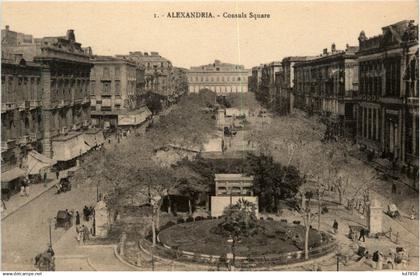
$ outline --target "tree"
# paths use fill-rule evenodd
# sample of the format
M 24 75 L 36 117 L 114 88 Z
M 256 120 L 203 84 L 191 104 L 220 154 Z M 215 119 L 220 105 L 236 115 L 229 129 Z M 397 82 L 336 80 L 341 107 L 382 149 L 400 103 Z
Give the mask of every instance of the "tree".
M 161 95 L 148 91 L 145 97 L 145 103 L 146 105 L 153 114 L 157 114 L 158 113 L 162 110 L 162 106 L 161 101 L 163 97 Z
M 281 164 L 274 161 L 272 156 L 248 154 L 247 159 L 248 168 L 246 170 L 247 174 L 254 176 L 254 191 L 259 197 L 260 210 L 269 211 L 279 210 L 279 205 L 280 199 L 284 199 L 294 197 L 302 183 L 302 180 L 297 169 L 292 166 L 282 166 Z
M 241 198 L 236 204 L 226 207 L 223 213 L 224 221 L 219 224 L 223 232 L 233 237 L 247 236 L 246 237 L 254 235 L 258 229 L 258 221 L 256 215 L 256 208 L 255 204 L 246 200 Z
M 309 232 L 311 228 L 311 225 L 313 221 L 317 216 L 317 214 L 312 212 L 311 208 L 310 207 L 310 203 L 312 196 L 312 194 L 310 193 L 302 191 L 301 194 L 302 202 L 301 206 L 298 210 L 300 215 L 301 215 L 305 229 L 305 240 L 304 244 L 305 260 L 309 260 Z

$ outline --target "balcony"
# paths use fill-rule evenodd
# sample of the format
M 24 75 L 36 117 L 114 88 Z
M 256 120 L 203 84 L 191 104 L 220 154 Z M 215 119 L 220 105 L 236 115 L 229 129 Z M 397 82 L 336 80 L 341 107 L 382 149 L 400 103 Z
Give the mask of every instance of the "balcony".
M 21 101 L 23 102 L 19 103 L 19 107 L 18 105 L 19 110 L 23 110 L 30 109 L 30 101 Z
M 1 112 L 4 113 L 8 111 L 16 109 L 16 104 L 14 103 L 2 103 Z

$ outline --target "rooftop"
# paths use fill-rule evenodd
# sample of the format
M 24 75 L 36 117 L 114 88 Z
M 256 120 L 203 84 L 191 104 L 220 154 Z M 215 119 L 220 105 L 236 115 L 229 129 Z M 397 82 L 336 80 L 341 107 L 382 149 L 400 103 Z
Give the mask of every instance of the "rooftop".
M 215 181 L 225 181 L 232 180 L 236 181 L 240 180 L 245 181 L 251 181 L 254 179 L 253 176 L 246 176 L 242 174 L 215 174 Z

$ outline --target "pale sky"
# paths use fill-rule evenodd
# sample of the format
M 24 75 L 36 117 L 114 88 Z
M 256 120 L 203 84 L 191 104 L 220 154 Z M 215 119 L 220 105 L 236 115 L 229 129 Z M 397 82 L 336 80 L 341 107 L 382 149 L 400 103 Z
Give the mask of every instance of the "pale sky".
M 210 63 L 217 59 L 225 62 L 243 64 L 246 68 L 295 55 L 316 55 L 321 53 L 323 48 L 330 48 L 334 41 L 338 49 L 344 49 L 347 43 L 353 46 L 358 46 L 357 37 L 362 29 L 370 37 L 381 33 L 381 27 L 406 19 L 414 19 L 418 24 L 418 1 L 368 2 L 232 2 L 194 2 L 182 3 L 122 2 L 2 2 L 2 28 L 9 24 L 11 30 L 31 34 L 36 37 L 65 35 L 67 29 L 74 29 L 77 41 L 85 47 L 91 45 L 94 54 L 107 55 L 126 54 L 130 51 L 139 51 L 146 52 L 155 51 L 172 61 L 173 65 L 187 68 Z M 178 11 L 184 12 L 193 11 L 211 12 L 218 17 L 211 19 L 185 19 L 154 18 L 154 14 L 165 14 Z M 234 13 L 270 13 L 270 19 L 223 19 L 223 12 Z

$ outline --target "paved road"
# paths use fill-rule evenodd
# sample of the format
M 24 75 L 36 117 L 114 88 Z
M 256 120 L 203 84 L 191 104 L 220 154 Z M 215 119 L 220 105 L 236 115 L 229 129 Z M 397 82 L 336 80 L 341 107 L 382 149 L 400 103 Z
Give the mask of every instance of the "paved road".
M 1 228 L 2 232 L 2 270 L 27 270 L 32 269 L 32 258 L 37 254 L 46 249 L 49 242 L 49 218 L 54 218 L 58 210 L 65 209 L 78 209 L 79 213 L 85 204 L 93 204 L 96 200 L 96 188 L 86 184 L 78 186 L 78 188 L 73 185 L 73 189 L 69 192 L 57 195 L 55 193 L 55 189 L 50 190 L 25 206 L 9 217 L 5 218 L 2 222 Z M 65 232 L 63 228 L 54 229 L 54 220 L 52 226 L 52 236 L 53 246 L 62 237 Z M 74 231 L 73 228 L 68 231 Z

